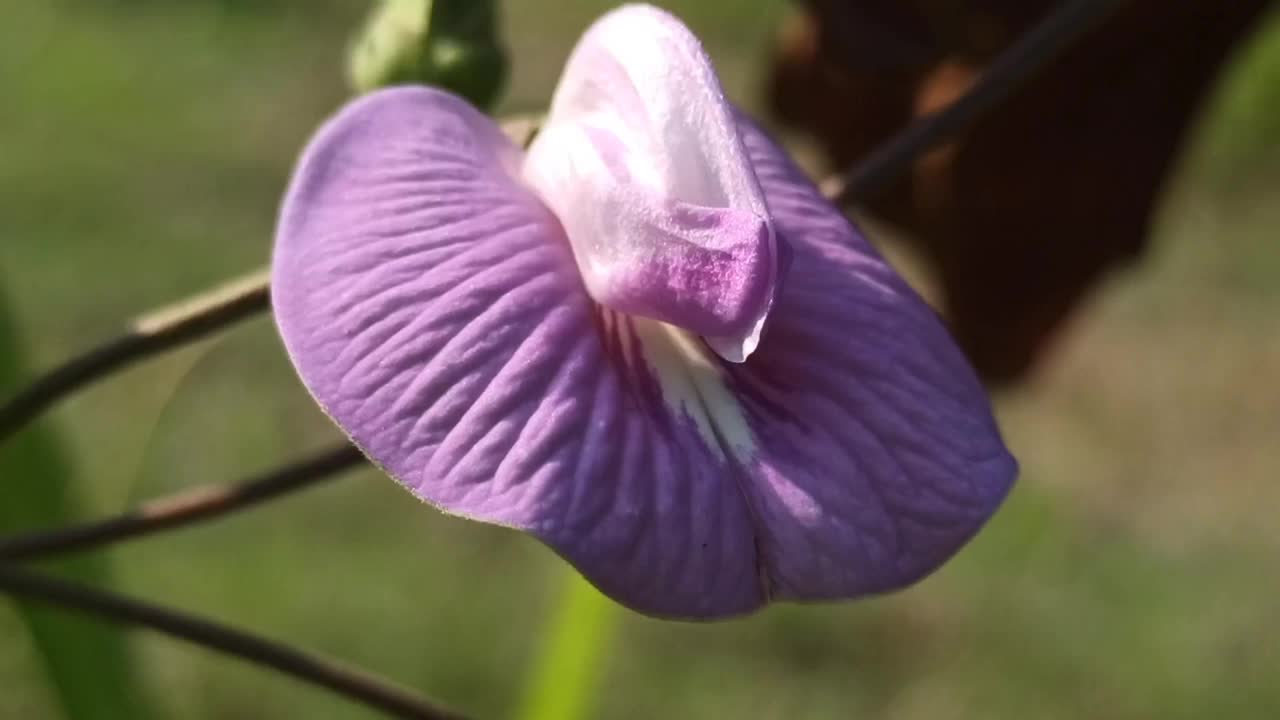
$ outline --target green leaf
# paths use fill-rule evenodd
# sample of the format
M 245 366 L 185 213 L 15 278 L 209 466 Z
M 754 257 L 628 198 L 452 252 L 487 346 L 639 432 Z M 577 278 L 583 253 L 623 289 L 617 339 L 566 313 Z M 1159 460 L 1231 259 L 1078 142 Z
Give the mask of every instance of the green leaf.
M 380 0 L 352 47 L 349 58 L 349 76 L 355 91 L 363 93 L 384 86 L 400 84 L 423 84 L 439 86 L 466 98 L 478 107 L 489 109 L 497 98 L 507 75 L 507 57 L 498 37 L 496 0 Z
M 60 702 L 63 715 L 76 720 L 141 719 L 152 718 L 121 631 L 96 621 L 35 603 L 18 602 L 18 614 L 29 632 L 54 696 Z M 72 473 L 66 456 L 50 427 L 33 425 L 0 445 L 0 533 L 46 526 L 76 517 L 72 493 Z M 17 334 L 0 294 L 0 397 L 8 397 L 23 379 Z M 107 564 L 98 558 L 83 556 L 52 564 L 56 569 L 81 579 L 101 583 L 109 576 Z

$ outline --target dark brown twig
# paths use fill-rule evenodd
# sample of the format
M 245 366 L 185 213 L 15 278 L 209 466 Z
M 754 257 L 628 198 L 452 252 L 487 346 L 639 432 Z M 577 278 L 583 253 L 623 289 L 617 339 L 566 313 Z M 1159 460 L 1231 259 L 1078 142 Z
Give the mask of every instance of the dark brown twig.
M 200 487 L 148 502 L 117 516 L 48 530 L 37 531 L 0 538 L 0 563 L 28 561 L 56 554 L 94 548 L 212 519 L 309 487 L 363 463 L 365 457 L 353 446 L 345 443 L 302 460 L 239 483 Z
M 908 170 L 921 154 L 965 130 L 976 120 L 1015 92 L 1040 69 L 1055 58 L 1075 40 L 1097 25 L 1127 0 L 1065 0 L 993 61 L 973 87 L 950 105 L 917 121 L 880 146 L 847 173 L 823 183 L 823 191 L 839 205 L 863 199 L 882 190 Z
M 435 706 L 412 692 L 355 669 L 343 666 L 333 661 L 190 614 L 153 605 L 146 602 L 31 572 L 0 566 L 0 592 L 88 613 L 107 620 L 144 627 L 273 669 L 309 683 L 323 687 L 364 705 L 381 711 L 392 717 L 428 720 L 456 720 L 463 717 Z
M 0 405 L 0 443 L 59 400 L 94 382 L 143 359 L 204 337 L 220 329 L 267 309 L 269 301 L 268 275 L 261 271 L 232 281 L 205 293 L 150 313 L 136 320 L 125 333 L 79 355 L 39 377 Z

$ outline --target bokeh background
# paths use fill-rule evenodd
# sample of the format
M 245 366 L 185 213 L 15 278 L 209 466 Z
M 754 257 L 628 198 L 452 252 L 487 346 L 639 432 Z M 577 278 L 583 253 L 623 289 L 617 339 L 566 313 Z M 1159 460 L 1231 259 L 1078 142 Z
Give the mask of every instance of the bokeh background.
M 1275 12 L 1229 68 L 1163 201 L 1151 253 L 1096 294 L 1029 382 L 996 398 L 1002 426 L 1023 467 L 1021 482 L 989 527 L 944 570 L 905 592 L 853 604 L 772 608 L 748 619 L 705 625 L 658 622 L 616 608 L 585 631 L 607 632 L 592 715 L 613 718 L 1280 718 L 1280 101 L 1280 17 Z M 346 95 L 341 66 L 348 38 L 368 7 L 360 0 L 48 0 L 0 3 L 0 282 L 32 368 L 45 368 L 119 329 L 130 317 L 266 263 L 277 203 L 296 153 L 314 128 Z M 569 571 L 552 553 L 523 535 L 444 517 L 369 469 L 288 500 L 217 523 L 118 548 L 109 554 L 113 587 L 196 610 L 370 668 L 481 718 L 514 715 Z M 48 423 L 68 455 L 80 516 L 94 516 L 194 484 L 229 480 L 325 446 L 338 436 L 300 388 L 265 317 L 132 370 L 59 406 Z M 160 718 L 363 718 L 375 716 L 321 691 L 156 635 L 129 635 L 146 696 Z M 599 0 L 505 0 L 503 24 L 514 67 L 499 113 L 542 108 L 574 38 L 610 3 Z M 788 8 L 784 0 L 665 1 L 703 38 L 733 99 L 758 108 L 768 49 Z M 0 718 L 58 718 L 58 702 L 12 606 L 0 601 Z M 20 484 L 42 482 L 35 471 L 1 480 L 0 503 Z M 910 272 L 911 257 L 890 249 Z

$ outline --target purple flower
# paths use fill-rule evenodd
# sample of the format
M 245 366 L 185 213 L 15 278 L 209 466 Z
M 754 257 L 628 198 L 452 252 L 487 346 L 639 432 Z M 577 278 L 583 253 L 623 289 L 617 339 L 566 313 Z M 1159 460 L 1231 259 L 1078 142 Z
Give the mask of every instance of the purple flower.
M 273 262 L 273 296 L 280 332 L 303 381 L 326 411 L 374 461 L 421 499 L 447 512 L 528 532 L 554 548 L 610 597 L 643 613 L 704 619 L 750 612 L 770 601 L 847 598 L 899 588 L 931 572 L 974 534 L 1004 498 L 1016 474 L 975 376 L 934 314 L 758 127 L 729 104 L 698 41 L 675 18 L 647 6 L 628 6 L 607 14 L 586 33 L 571 57 L 542 131 L 525 155 L 489 119 L 451 94 L 424 88 L 387 89 L 355 101 L 326 124 L 306 149 L 284 202 Z

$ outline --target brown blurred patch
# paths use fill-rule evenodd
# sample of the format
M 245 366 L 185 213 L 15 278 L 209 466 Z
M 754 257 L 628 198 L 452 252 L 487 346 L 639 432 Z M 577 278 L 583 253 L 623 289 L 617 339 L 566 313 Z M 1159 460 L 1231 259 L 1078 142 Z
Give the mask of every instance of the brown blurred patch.
M 1078 304 L 1110 270 L 1138 259 L 1145 249 L 1155 204 L 1186 135 L 1220 68 L 1268 6 L 1268 1 L 1132 0 L 956 141 L 919 159 L 909 175 L 867 203 L 873 212 L 904 228 L 933 268 L 941 284 L 952 329 L 981 373 L 993 383 L 1022 379 Z M 945 106 L 978 78 L 987 63 L 1055 4 L 1047 0 L 808 0 L 806 11 L 782 31 L 768 91 L 771 108 L 781 122 L 814 135 L 835 168 L 847 168 L 914 118 Z

